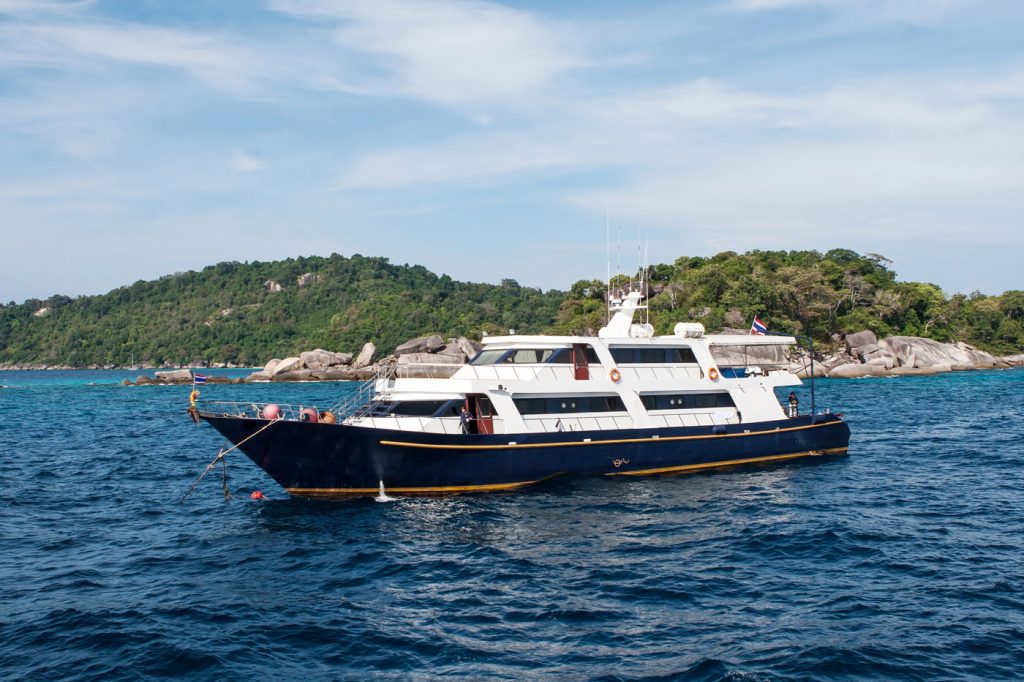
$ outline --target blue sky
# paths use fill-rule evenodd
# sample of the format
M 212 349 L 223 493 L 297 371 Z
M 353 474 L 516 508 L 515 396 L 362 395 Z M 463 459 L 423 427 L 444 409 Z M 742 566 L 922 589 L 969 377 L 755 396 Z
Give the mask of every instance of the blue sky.
M 268 260 L 298 255 L 363 253 L 426 266 L 462 279 L 496 282 L 505 276 L 546 289 L 605 274 L 605 210 L 632 255 L 637 233 L 646 234 L 653 263 L 726 250 L 847 248 L 886 255 L 902 279 L 934 282 L 948 292 L 1024 289 L 1019 263 L 1024 231 L 1024 3 L 1006 0 L 738 0 L 632 3 L 269 0 L 265 2 L 208 2 L 0 0 L 0 301 L 105 292 L 123 284 L 227 260 Z

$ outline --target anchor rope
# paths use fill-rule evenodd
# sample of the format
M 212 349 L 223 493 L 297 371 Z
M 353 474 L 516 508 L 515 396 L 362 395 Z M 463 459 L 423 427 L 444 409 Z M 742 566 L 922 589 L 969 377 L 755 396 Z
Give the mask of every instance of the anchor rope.
M 236 449 L 249 440 L 253 438 L 269 428 L 280 420 L 273 420 L 256 431 L 226 450 L 220 449 L 216 457 L 211 461 L 185 494 L 179 499 L 178 504 L 182 503 L 195 489 L 208 472 L 209 473 L 227 454 Z M 230 499 L 230 494 L 227 489 L 226 478 L 226 462 L 225 469 L 224 489 L 226 499 Z

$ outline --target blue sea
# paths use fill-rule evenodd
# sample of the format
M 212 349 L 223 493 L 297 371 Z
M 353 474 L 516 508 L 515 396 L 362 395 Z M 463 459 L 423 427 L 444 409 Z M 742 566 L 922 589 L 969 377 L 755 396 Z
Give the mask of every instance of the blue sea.
M 208 475 L 184 503 L 177 502 L 224 443 L 208 425 L 194 426 L 186 414 L 188 387 L 122 387 L 126 372 L 0 372 L 0 678 L 14 680 L 283 679 L 852 680 L 987 680 L 1024 678 L 1024 369 L 884 379 L 818 381 L 817 404 L 846 414 L 853 432 L 849 456 L 669 477 L 556 479 L 521 492 L 394 500 L 308 501 L 290 498 L 243 456 L 229 457 L 226 501 L 220 468 Z M 353 389 L 351 383 L 205 386 L 204 398 L 331 405 Z

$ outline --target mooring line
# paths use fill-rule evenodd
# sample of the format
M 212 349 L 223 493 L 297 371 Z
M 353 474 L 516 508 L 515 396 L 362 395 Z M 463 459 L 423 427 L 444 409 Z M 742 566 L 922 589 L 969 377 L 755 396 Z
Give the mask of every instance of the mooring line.
M 211 461 L 185 494 L 179 499 L 178 504 L 182 503 L 195 489 L 208 472 L 213 469 L 219 461 L 222 461 L 227 454 L 236 449 L 246 442 L 269 428 L 280 420 L 272 420 L 249 436 L 240 441 L 227 450 L 221 449 L 216 457 Z M 224 487 L 226 500 L 230 498 L 230 494 L 227 489 L 226 480 L 226 463 L 225 466 L 225 474 Z

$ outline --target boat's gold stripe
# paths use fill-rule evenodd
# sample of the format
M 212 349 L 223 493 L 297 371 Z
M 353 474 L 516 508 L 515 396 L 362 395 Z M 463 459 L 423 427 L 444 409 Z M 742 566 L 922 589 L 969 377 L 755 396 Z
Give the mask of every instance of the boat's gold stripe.
M 761 457 L 718 461 L 698 464 L 682 465 L 647 469 L 611 472 L 604 474 L 611 476 L 646 475 L 675 472 L 693 471 L 726 466 L 777 461 L 813 456 L 844 454 L 848 451 L 847 447 L 817 450 Z
M 844 454 L 848 451 L 848 447 L 836 448 L 762 457 L 719 461 L 706 463 L 607 473 L 605 475 L 611 476 L 646 475 L 675 472 L 692 471 L 720 467 L 785 460 L 803 457 Z M 404 487 L 386 488 L 386 492 L 401 494 L 424 494 L 466 492 L 481 492 L 513 489 L 537 483 L 550 477 L 543 479 L 510 483 L 452 486 L 426 487 Z M 320 496 L 373 494 L 379 492 L 379 488 L 286 488 L 288 493 L 296 495 Z
M 533 484 L 542 479 L 521 482 L 455 486 L 423 487 L 386 487 L 386 493 L 421 494 L 457 492 L 479 492 L 511 489 Z M 380 488 L 286 488 L 287 492 L 298 495 L 333 495 L 378 493 Z
M 682 436 L 672 436 L 622 439 L 569 441 L 546 443 L 471 445 L 415 443 L 386 440 L 379 441 L 379 445 L 429 449 L 478 450 L 522 449 L 579 446 L 610 445 L 635 443 L 664 442 L 743 437 L 794 431 L 837 425 L 844 422 L 838 421 L 831 421 L 817 424 L 735 433 Z M 507 434 L 513 437 L 517 434 Z

